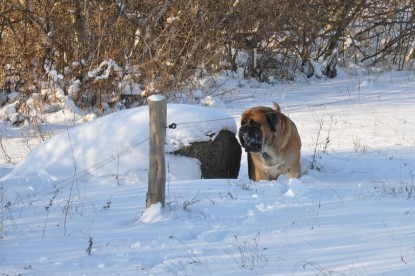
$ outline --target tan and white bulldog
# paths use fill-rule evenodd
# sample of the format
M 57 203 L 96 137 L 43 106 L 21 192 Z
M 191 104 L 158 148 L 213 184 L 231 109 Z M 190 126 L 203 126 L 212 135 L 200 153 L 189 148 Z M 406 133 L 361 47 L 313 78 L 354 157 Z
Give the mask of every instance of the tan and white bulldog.
M 288 178 L 296 178 L 300 177 L 301 171 L 300 157 L 301 145 L 301 140 L 295 125 L 289 118 L 282 113 L 278 104 L 274 103 L 274 109 L 267 107 L 260 106 L 251 108 L 243 112 L 241 119 L 241 126 L 239 130 L 239 139 L 248 156 L 248 174 L 250 179 L 255 181 L 264 180 L 276 180 L 280 174 L 288 174 Z

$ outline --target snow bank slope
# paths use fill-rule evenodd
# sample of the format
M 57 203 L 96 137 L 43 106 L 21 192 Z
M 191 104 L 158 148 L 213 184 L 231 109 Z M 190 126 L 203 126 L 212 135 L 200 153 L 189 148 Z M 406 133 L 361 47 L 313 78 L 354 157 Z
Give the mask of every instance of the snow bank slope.
M 136 180 L 134 184 L 146 183 L 148 166 L 148 154 L 149 122 L 148 107 L 146 106 L 112 114 L 68 130 L 53 137 L 33 150 L 24 161 L 17 165 L 14 170 L 3 178 L 3 182 L 18 178 L 21 183 L 37 183 L 42 186 L 46 182 L 51 182 L 78 179 L 86 175 L 103 176 L 120 176 Z M 166 152 L 172 152 L 190 143 L 197 141 L 207 141 L 221 130 L 225 129 L 236 133 L 237 129 L 235 120 L 225 113 L 205 107 L 176 104 L 168 104 L 167 121 L 168 125 L 175 123 L 177 128 L 167 130 Z M 178 180 L 200 178 L 200 170 L 195 170 L 199 165 L 197 160 L 183 157 L 168 155 L 167 159 L 169 176 L 170 180 Z

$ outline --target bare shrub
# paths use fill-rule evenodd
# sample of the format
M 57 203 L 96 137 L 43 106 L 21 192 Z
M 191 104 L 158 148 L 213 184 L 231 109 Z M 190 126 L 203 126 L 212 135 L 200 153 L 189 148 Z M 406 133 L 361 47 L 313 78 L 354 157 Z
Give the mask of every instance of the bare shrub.
M 253 77 L 263 81 L 279 81 L 292 80 L 299 72 L 308 77 L 336 77 L 336 64 L 339 60 L 344 64 L 351 62 L 400 70 L 412 67 L 414 55 L 414 33 L 412 29 L 415 19 L 413 1 L 399 0 L 375 1 L 274 0 L 256 1 L 243 0 L 233 1 L 198 0 L 194 1 L 175 0 L 153 1 L 85 1 L 81 0 L 69 1 L 46 0 L 32 1 L 11 0 L 2 2 L 0 9 L 0 90 L 6 93 L 17 91 L 27 94 L 40 93 L 43 83 L 48 81 L 51 70 L 61 75 L 58 86 L 67 92 L 76 79 L 81 83 L 79 93 L 80 106 L 97 107 L 105 97 L 124 97 L 118 86 L 128 78 L 134 85 L 138 83 L 147 94 L 159 92 L 171 97 L 173 92 L 189 86 L 192 79 L 199 72 L 213 73 L 224 69 L 235 71 L 244 67 L 245 77 Z M 119 67 L 117 74 L 98 80 L 89 76 L 90 72 L 110 59 Z M 314 66 L 314 61 L 325 62 L 320 72 Z M 140 104 L 146 103 L 138 98 L 132 98 Z
M 230 256 L 235 258 L 234 260 L 238 266 L 242 269 L 253 270 L 261 269 L 265 267 L 268 263 L 268 259 L 265 255 L 267 248 L 263 247 L 261 248 L 259 244 L 260 236 L 260 232 L 258 232 L 256 236 L 251 240 L 253 241 L 247 240 L 240 240 L 236 234 L 234 237 L 234 241 L 233 245 L 238 253 L 236 254 L 230 250 L 226 250 L 226 253 Z M 238 255 L 235 257 L 232 255 Z
M 404 165 L 407 167 L 411 178 L 411 182 L 405 182 L 401 180 L 399 181 L 394 181 L 382 180 L 377 178 L 372 180 L 375 184 L 374 185 L 374 189 L 378 197 L 391 197 L 396 198 L 401 197 L 405 197 L 409 200 L 415 198 L 415 186 L 414 173 L 411 167 L 410 167 L 405 163 Z

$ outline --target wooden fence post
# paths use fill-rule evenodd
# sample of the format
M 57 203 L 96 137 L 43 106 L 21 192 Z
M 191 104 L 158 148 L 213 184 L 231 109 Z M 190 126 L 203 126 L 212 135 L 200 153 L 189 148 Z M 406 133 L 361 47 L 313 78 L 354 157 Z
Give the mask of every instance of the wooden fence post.
M 165 145 L 167 118 L 167 104 L 164 96 L 160 95 L 153 95 L 148 98 L 150 131 L 149 143 L 150 147 L 149 152 L 149 163 L 148 186 L 148 190 L 146 200 L 146 206 L 147 208 L 158 202 L 160 202 L 164 208 L 165 202 L 165 184 L 166 180 L 165 163 Z

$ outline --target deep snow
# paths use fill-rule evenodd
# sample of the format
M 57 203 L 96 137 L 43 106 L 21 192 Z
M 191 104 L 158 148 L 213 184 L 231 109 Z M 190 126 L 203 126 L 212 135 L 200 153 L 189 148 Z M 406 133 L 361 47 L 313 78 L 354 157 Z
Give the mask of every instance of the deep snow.
M 173 157 L 168 161 L 167 206 L 163 209 L 157 205 L 145 210 L 148 124 L 147 107 L 118 112 L 66 130 L 56 119 L 46 127 L 61 129 L 59 133 L 27 154 L 18 147 L 7 147 L 20 132 L 3 125 L 3 132 L 8 133 L 5 150 L 14 157 L 17 151 L 23 160 L 15 166 L 5 165 L 0 170 L 6 175 L 2 180 L 2 198 L 3 238 L 0 242 L 0 271 L 5 275 L 27 274 L 42 275 L 378 275 L 415 275 L 415 185 L 414 180 L 415 118 L 412 114 L 415 101 L 415 75 L 411 72 L 394 72 L 375 75 L 360 74 L 352 76 L 342 74 L 331 80 L 314 80 L 272 86 L 239 79 L 236 75 L 223 74 L 205 82 L 217 83 L 217 88 L 200 92 L 202 103 L 210 107 L 169 105 L 168 121 L 178 123 L 176 131 L 168 130 L 167 150 L 217 132 L 221 127 L 236 131 L 240 116 L 245 109 L 257 105 L 272 106 L 272 101 L 279 102 L 283 110 L 296 124 L 303 142 L 302 157 L 305 173 L 299 180 L 289 180 L 284 176 L 275 181 L 252 182 L 247 177 L 246 160 L 242 161 L 239 178 L 235 180 L 201 180 L 196 159 Z

